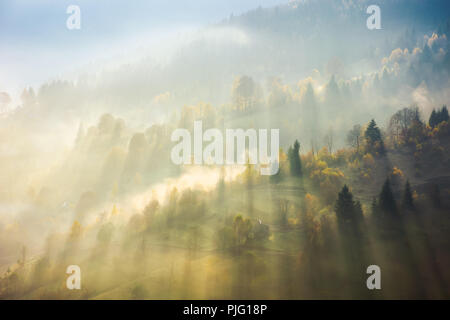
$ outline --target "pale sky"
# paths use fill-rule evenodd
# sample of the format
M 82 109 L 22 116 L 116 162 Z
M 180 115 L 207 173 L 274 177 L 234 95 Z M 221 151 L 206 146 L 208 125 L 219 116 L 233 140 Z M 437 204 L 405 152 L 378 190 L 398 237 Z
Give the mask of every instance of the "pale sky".
M 0 92 L 6 91 L 14 96 L 26 86 L 38 87 L 43 82 L 63 76 L 89 64 L 96 64 L 97 61 L 118 56 L 126 56 L 140 48 L 156 46 L 167 37 L 171 37 L 182 32 L 189 32 L 203 26 L 218 22 L 232 14 L 236 15 L 261 6 L 268 7 L 287 2 L 284 0 L 131 0 L 0 0 Z M 69 16 L 66 12 L 68 5 L 78 5 L 81 10 L 81 30 L 67 30 L 66 21 Z

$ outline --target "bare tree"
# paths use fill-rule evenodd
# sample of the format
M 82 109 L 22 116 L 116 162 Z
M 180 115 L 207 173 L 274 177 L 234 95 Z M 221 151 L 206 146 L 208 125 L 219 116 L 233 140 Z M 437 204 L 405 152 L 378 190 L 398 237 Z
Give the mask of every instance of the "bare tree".
M 409 127 L 416 121 L 420 122 L 420 114 L 417 106 L 413 106 L 408 108 L 404 108 L 395 113 L 390 119 L 388 128 L 389 132 L 395 142 L 402 136 L 406 135 Z
M 359 149 L 361 137 L 361 127 L 359 124 L 355 124 L 352 129 L 348 132 L 347 137 L 347 142 L 351 147 L 356 148 L 357 152 L 359 152 Z
M 314 159 L 315 153 L 317 149 L 317 144 L 314 138 L 312 138 L 310 142 L 312 155 L 313 157 L 313 161 Z
M 328 149 L 328 151 L 331 155 L 333 148 L 333 131 L 330 127 L 326 134 L 324 138 L 324 141 Z

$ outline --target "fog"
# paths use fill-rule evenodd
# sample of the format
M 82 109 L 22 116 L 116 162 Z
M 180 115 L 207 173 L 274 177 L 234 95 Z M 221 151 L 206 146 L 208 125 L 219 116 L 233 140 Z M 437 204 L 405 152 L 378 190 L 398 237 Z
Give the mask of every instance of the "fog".
M 124 52 L 85 64 L 75 60 L 77 67 L 36 85 L 32 79 L 19 79 L 27 84 L 19 96 L 0 87 L 0 269 L 5 278 L 17 272 L 21 281 L 15 291 L 9 287 L 0 291 L 5 298 L 238 298 L 321 297 L 320 285 L 325 284 L 333 272 L 324 263 L 328 249 L 336 253 L 332 264 L 341 272 L 346 260 L 328 239 L 337 235 L 333 205 L 342 184 L 353 183 L 367 219 L 371 200 L 381 186 L 386 174 L 373 174 L 373 185 L 367 186 L 363 174 L 347 173 L 356 162 L 348 142 L 349 130 L 359 123 L 365 131 L 370 120 L 375 118 L 389 151 L 387 158 L 377 158 L 377 151 L 361 153 L 361 163 L 376 163 L 388 168 L 404 165 L 405 179 L 409 168 L 405 159 L 390 145 L 389 126 L 392 115 L 403 108 L 417 107 L 425 126 L 433 110 L 450 104 L 450 68 L 448 6 L 447 1 L 376 1 L 382 8 L 382 30 L 367 30 L 367 1 L 318 1 L 308 0 L 264 8 L 260 7 L 241 14 L 232 15 L 197 28 L 163 28 L 154 33 L 154 39 L 139 38 L 140 49 L 129 50 L 127 41 L 118 39 L 112 44 Z M 272 184 L 277 177 L 260 177 L 251 166 L 178 166 L 171 162 L 171 133 L 178 128 L 192 129 L 195 120 L 202 120 L 205 128 L 280 128 L 281 175 L 288 175 L 290 147 L 298 140 L 303 168 L 311 174 L 301 182 L 288 178 L 285 184 Z M 79 293 L 68 293 L 60 288 L 68 264 L 77 264 L 87 269 L 86 289 Z M 256 240 L 261 237 L 262 248 L 251 242 L 249 250 L 239 234 L 232 247 L 227 241 L 233 225 L 246 225 L 248 217 Z M 440 297 L 449 287 L 440 287 L 432 281 L 430 288 L 418 293 L 409 288 L 386 297 L 424 297 Z M 306 241 L 314 223 L 320 224 L 320 249 Z M 336 286 L 327 297 L 367 297 L 351 287 L 341 294 Z M 373 255 L 383 255 L 384 241 L 369 245 Z M 421 187 L 430 176 L 411 175 L 407 178 Z M 303 284 L 298 289 L 290 288 L 288 274 L 301 270 L 291 279 Z M 317 186 L 314 181 L 318 171 L 327 176 Z M 449 145 L 439 139 L 446 160 Z M 0 55 L 1 65 L 8 64 L 8 55 Z M 416 199 L 425 205 L 428 198 L 419 194 Z M 321 277 L 312 271 L 321 268 L 325 275 Z M 131 37 L 139 35 L 138 29 L 129 31 Z M 433 268 L 424 263 L 417 269 Z M 270 237 L 261 225 L 268 225 Z

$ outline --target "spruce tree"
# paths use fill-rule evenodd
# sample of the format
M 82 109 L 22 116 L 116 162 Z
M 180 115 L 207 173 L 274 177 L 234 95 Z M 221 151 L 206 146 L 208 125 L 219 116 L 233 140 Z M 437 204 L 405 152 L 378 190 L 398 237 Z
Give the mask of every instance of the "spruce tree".
M 288 153 L 288 157 L 290 165 L 290 171 L 292 176 L 295 176 L 300 177 L 302 174 L 302 168 L 300 156 L 299 150 L 300 152 L 300 144 L 297 139 L 293 145 L 294 146 L 289 148 Z
M 350 241 L 361 241 L 363 222 L 363 212 L 361 204 L 359 201 L 354 201 L 353 196 L 348 187 L 345 184 L 338 196 L 335 206 L 335 210 L 338 224 L 340 232 L 341 232 L 347 236 L 357 237 Z M 347 238 L 348 241 L 351 238 Z
M 448 121 L 449 121 L 449 117 L 448 110 L 446 105 L 444 105 L 441 110 L 436 111 L 436 110 L 433 109 L 429 119 L 429 123 L 430 127 L 434 127 L 441 123 L 441 122 Z
M 445 121 L 447 121 L 448 123 L 449 118 L 449 114 L 447 108 L 447 107 L 448 106 L 444 105 L 441 110 L 440 112 L 439 123 Z
M 381 192 L 379 196 L 379 207 L 382 212 L 387 213 L 395 214 L 397 212 L 397 208 L 394 196 L 392 191 L 390 181 L 388 177 L 383 185 Z
M 381 141 L 381 133 L 374 119 L 372 119 L 369 124 L 365 132 L 365 137 L 366 139 L 371 141 L 372 142 Z
M 338 198 L 335 205 L 335 210 L 337 218 L 339 222 L 345 222 L 352 219 L 354 217 L 355 209 L 355 205 L 353 200 L 353 196 L 349 189 L 345 184 L 340 193 L 338 194 Z
M 429 119 L 429 125 L 430 127 L 434 127 L 437 123 L 438 119 L 437 121 L 437 114 L 435 110 L 433 109 Z
M 402 207 L 405 209 L 411 210 L 414 209 L 414 206 L 412 194 L 410 186 L 409 180 L 408 180 L 405 185 L 404 194 L 403 192 Z
M 383 153 L 384 151 L 384 146 L 382 138 L 380 129 L 378 128 L 376 123 L 374 119 L 372 119 L 366 129 L 364 135 L 369 147 L 371 147 L 377 143 L 379 144 L 380 148 L 379 152 Z

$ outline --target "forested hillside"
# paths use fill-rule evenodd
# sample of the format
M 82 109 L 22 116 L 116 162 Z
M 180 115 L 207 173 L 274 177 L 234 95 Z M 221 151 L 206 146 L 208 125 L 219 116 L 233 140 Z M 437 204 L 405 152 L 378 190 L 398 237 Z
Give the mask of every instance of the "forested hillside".
M 382 9 L 382 30 L 368 30 L 366 25 L 368 1 L 320 1 L 308 0 L 255 10 L 206 26 L 169 51 L 165 62 L 148 59 L 81 74 L 75 79 L 60 78 L 24 90 L 18 105 L 13 106 L 8 93 L 1 91 L 0 120 L 0 299 L 317 299 L 444 299 L 450 296 L 450 123 L 447 106 L 450 101 L 449 2 L 441 0 L 376 1 Z M 203 129 L 279 129 L 279 172 L 270 176 L 261 175 L 259 165 L 176 165 L 170 158 L 175 143 L 170 135 L 179 127 L 193 132 L 195 121 L 202 121 Z M 66 290 L 66 267 L 78 264 L 83 274 L 81 290 Z M 367 290 L 366 282 L 369 265 L 381 267 L 383 290 Z

